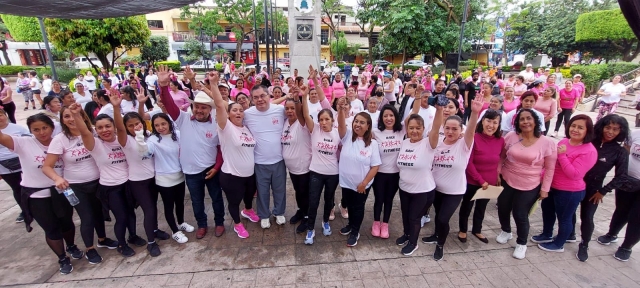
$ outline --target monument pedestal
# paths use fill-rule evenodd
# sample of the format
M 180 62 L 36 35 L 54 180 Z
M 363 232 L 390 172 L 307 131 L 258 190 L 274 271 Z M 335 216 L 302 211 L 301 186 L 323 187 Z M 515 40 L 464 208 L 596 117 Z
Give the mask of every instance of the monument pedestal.
M 320 69 L 320 58 L 321 46 L 320 42 L 321 28 L 321 1 L 315 0 L 310 6 L 308 0 L 289 0 L 289 33 L 290 67 L 292 75 L 295 68 L 298 70 L 298 75 L 305 77 L 308 76 L 308 69 L 309 65 L 313 65 L 316 69 Z

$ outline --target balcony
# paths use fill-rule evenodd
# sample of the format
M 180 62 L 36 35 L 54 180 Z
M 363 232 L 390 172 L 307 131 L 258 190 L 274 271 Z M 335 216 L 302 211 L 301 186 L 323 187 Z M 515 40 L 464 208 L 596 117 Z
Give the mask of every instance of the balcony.
M 200 35 L 195 35 L 195 33 L 194 32 L 186 31 L 175 31 L 177 32 L 172 32 L 173 41 L 176 42 L 185 42 L 189 40 L 194 39 L 203 42 L 212 42 L 212 38 L 205 35 L 201 35 L 203 36 L 201 38 Z
M 222 32 L 220 33 L 214 37 L 213 42 L 231 42 L 236 43 L 236 33 L 232 32 Z M 246 35 L 243 42 L 245 43 L 250 42 L 254 42 L 254 38 L 253 34 Z

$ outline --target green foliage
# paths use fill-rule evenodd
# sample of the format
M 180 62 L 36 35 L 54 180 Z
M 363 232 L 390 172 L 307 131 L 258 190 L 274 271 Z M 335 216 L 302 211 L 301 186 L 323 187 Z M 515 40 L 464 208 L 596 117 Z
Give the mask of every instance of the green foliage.
M 61 50 L 55 47 L 52 47 L 51 52 L 54 59 L 54 60 L 63 61 L 70 58 L 71 53 L 67 51 Z
M 200 35 L 202 31 L 202 33 L 210 37 L 214 36 L 223 31 L 224 31 L 222 27 L 218 23 L 221 17 L 217 10 L 211 10 L 196 4 L 197 5 L 185 6 L 181 8 L 180 18 L 184 20 L 185 19 L 192 19 L 188 26 L 190 30 L 195 30 L 196 35 Z
M 624 74 L 640 67 L 640 64 L 624 62 L 617 62 L 619 63 L 606 64 L 576 65 L 571 67 L 569 78 L 576 74 L 582 74 L 582 82 L 584 82 L 587 87 L 587 91 L 595 92 L 599 87 L 601 81 L 608 80 L 617 74 Z M 563 70 L 563 77 L 565 76 Z
M 3 14 L 0 16 L 5 24 L 9 32 L 15 41 L 24 42 L 42 42 L 42 36 L 37 18 L 33 17 L 26 17 Z
M 155 67 L 159 66 L 160 65 L 165 65 L 172 69 L 175 73 L 176 72 L 181 70 L 181 65 L 180 61 L 174 60 L 172 61 L 159 61 L 155 63 Z
M 634 40 L 636 37 L 620 9 L 613 10 L 596 11 L 580 14 L 577 19 L 575 27 L 575 41 L 605 41 L 609 40 L 613 41 L 620 40 Z
M 212 57 L 214 55 L 209 50 L 205 48 L 204 44 L 199 41 L 195 39 L 190 39 L 185 42 L 183 49 L 188 53 L 183 58 L 189 62 Z
M 141 59 L 142 59 L 148 62 L 151 67 L 155 62 L 162 61 L 166 60 L 170 55 L 169 44 L 168 38 L 164 36 L 160 36 L 154 35 L 149 38 L 149 42 L 144 45 L 141 49 Z
M 337 39 L 332 39 L 330 42 L 330 47 L 331 53 L 335 58 L 336 61 L 340 61 L 344 59 L 343 57 L 348 53 L 349 47 L 348 43 L 343 32 L 338 32 Z
M 1 66 L 0 67 L 0 75 L 8 76 L 13 75 L 15 75 L 20 72 L 29 71 L 34 69 L 32 67 L 22 66 L 13 66 L 3 65 Z
M 69 83 L 72 79 L 76 77 L 76 75 L 79 71 L 78 69 L 70 68 L 56 67 L 57 80 L 63 83 Z M 40 75 L 45 74 L 52 75 L 52 71 L 51 68 L 47 67 L 46 68 L 42 67 L 41 68 L 37 68 L 35 69 L 39 76 Z
M 130 56 L 126 55 L 128 56 L 124 56 L 119 59 L 118 62 L 123 65 L 124 64 L 128 61 L 131 62 L 138 63 L 142 61 L 141 57 L 140 55 Z

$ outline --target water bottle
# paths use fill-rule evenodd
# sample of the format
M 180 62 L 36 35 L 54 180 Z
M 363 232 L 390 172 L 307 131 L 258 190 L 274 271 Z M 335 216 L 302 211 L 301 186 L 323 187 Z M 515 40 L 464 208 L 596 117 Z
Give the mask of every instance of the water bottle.
M 64 195 L 67 199 L 69 202 L 71 206 L 75 206 L 79 204 L 80 201 L 79 200 L 72 189 L 69 187 L 65 189 L 60 189 L 56 188 L 60 194 L 61 193 L 64 194 Z

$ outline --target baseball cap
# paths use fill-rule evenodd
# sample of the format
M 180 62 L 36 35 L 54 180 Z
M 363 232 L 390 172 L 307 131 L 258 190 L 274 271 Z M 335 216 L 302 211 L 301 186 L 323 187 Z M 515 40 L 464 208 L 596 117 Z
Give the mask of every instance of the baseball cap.
M 580 74 L 576 74 L 572 77 L 575 78 L 579 78 L 577 77 L 582 78 L 582 75 Z
M 532 64 L 528 63 L 530 64 L 526 64 L 526 67 L 532 67 Z
M 225 83 L 219 82 L 218 85 L 218 87 L 224 87 L 228 89 L 230 89 L 229 85 Z

